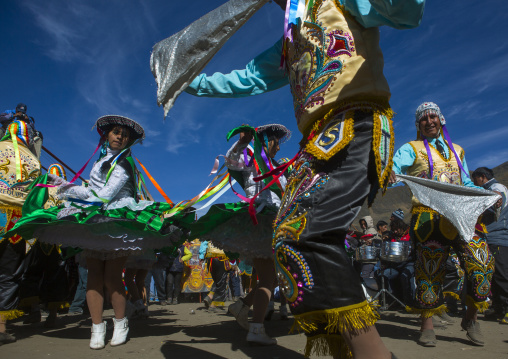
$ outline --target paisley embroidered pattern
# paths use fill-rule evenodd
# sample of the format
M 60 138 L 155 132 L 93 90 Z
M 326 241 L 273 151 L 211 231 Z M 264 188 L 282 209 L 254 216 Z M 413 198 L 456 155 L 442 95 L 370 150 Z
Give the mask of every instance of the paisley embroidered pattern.
M 449 254 L 440 243 L 433 241 L 429 241 L 424 244 L 419 243 L 417 246 L 417 260 L 415 264 L 415 280 L 417 285 L 416 298 L 421 307 L 433 307 L 438 301 L 442 295 L 441 292 L 441 286 L 445 272 L 445 260 Z
M 472 283 L 473 291 L 468 291 L 468 294 L 472 295 L 475 301 L 485 301 L 490 291 L 494 267 L 494 259 L 488 248 L 486 240 L 479 236 L 475 235 L 471 241 L 463 246 L 464 252 L 464 261 L 467 276 Z
M 324 104 L 324 93 L 332 87 L 337 75 L 341 73 L 345 66 L 344 59 L 352 56 L 355 51 L 354 39 L 349 33 L 340 29 L 334 29 L 330 31 L 322 25 L 316 15 L 323 2 L 318 0 L 314 5 L 309 20 L 299 24 L 295 31 L 299 33 L 302 26 L 307 32 L 307 36 L 311 41 L 307 40 L 300 36 L 294 44 L 296 57 L 287 59 L 287 66 L 290 70 L 290 82 L 296 116 L 298 120 L 306 108 Z
M 302 289 L 304 287 L 311 289 L 314 285 L 313 276 L 306 261 L 300 253 L 289 245 L 282 242 L 276 244 L 275 253 L 275 264 L 278 278 L 281 289 L 285 297 L 288 299 L 290 306 L 298 306 L 301 301 L 302 303 L 304 293 Z
M 295 163 L 295 168 L 288 179 L 281 205 L 274 224 L 274 231 L 272 244 L 274 249 L 276 274 L 283 293 L 288 300 L 291 306 L 298 306 L 303 300 L 304 293 L 303 288 L 312 288 L 314 284 L 313 276 L 303 255 L 289 243 L 299 243 L 300 235 L 304 230 L 307 222 L 307 211 L 301 203 L 314 192 L 320 188 L 328 181 L 328 177 L 313 173 L 311 166 L 314 157 L 303 152 Z
M 457 235 L 456 231 L 446 219 L 433 213 L 422 210 L 415 212 L 413 219 L 415 224 L 412 232 L 416 239 L 416 250 L 417 258 L 415 264 L 416 296 L 416 311 L 425 316 L 440 308 L 443 304 L 443 297 L 442 288 L 444 277 L 446 273 L 446 259 L 450 256 L 457 269 L 459 278 L 455 292 L 461 292 L 465 280 L 468 280 L 467 291 L 467 297 L 471 304 L 480 309 L 485 307 L 484 303 L 490 291 L 494 267 L 494 259 L 488 248 L 483 232 L 483 225 L 477 225 L 478 229 L 471 241 L 467 242 L 460 239 Z M 451 250 L 452 246 L 458 251 L 457 255 Z

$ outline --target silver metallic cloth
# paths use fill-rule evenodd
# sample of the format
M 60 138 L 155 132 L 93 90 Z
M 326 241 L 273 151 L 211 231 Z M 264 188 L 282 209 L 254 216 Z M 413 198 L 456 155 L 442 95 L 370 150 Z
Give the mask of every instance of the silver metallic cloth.
M 205 15 L 174 35 L 156 44 L 153 48 L 150 62 L 151 70 L 158 85 L 157 98 L 158 105 L 163 105 L 165 117 L 167 115 L 177 97 L 204 68 L 226 41 L 256 12 L 269 0 L 231 0 Z
M 495 204 L 502 196 L 492 191 L 462 186 L 435 181 L 412 176 L 402 175 L 397 175 L 398 179 L 408 185 L 415 197 L 425 206 L 429 207 L 444 216 L 455 226 L 463 240 L 469 242 L 473 237 L 475 225 L 479 216 L 488 208 Z

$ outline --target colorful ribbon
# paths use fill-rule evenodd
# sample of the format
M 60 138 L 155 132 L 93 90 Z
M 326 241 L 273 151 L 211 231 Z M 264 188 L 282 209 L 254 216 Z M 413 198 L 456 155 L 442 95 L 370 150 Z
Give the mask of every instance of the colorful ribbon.
M 146 168 L 140 161 L 140 160 L 135 157 L 135 158 L 140 165 L 143 170 L 146 174 L 149 179 L 155 187 L 163 197 L 166 201 L 167 203 L 174 204 L 171 200 L 152 176 L 151 175 Z

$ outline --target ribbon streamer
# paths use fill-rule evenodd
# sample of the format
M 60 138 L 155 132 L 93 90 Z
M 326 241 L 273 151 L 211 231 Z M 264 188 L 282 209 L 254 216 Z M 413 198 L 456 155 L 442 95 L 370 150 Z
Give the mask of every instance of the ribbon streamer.
M 151 175 L 146 168 L 140 161 L 139 159 L 135 157 L 135 158 L 140 165 L 143 170 L 152 183 L 159 192 L 163 197 L 166 201 L 168 203 L 173 204 L 173 202 L 167 195 L 156 181 Z

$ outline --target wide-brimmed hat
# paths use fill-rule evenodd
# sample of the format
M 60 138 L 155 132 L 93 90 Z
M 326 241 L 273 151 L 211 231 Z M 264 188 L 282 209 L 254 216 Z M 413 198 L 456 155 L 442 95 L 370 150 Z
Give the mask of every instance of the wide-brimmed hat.
M 289 130 L 284 126 L 280 124 L 267 124 L 269 125 L 265 125 L 257 127 L 256 130 L 257 134 L 265 134 L 269 137 L 274 136 L 278 139 L 280 144 L 285 142 L 289 140 L 291 137 L 291 131 Z
M 145 134 L 144 130 L 140 124 L 133 120 L 123 116 L 115 115 L 108 115 L 100 117 L 97 121 L 95 125 L 99 134 L 103 137 L 105 135 L 107 130 L 114 126 L 124 126 L 129 128 L 132 130 L 131 132 L 134 137 L 133 140 L 143 139 L 145 138 Z

